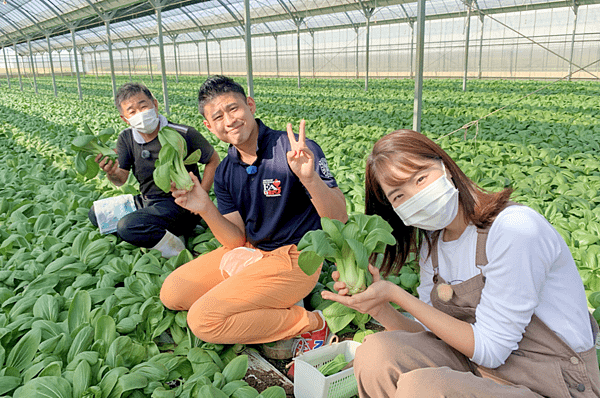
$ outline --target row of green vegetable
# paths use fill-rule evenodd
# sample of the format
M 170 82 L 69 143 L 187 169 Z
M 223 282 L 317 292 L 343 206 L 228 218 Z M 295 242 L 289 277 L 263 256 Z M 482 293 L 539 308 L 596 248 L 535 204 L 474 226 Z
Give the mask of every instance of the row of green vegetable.
M 225 368 L 241 347 L 209 345 L 196 339 L 186 326 L 185 313 L 166 310 L 158 298 L 162 281 L 174 268 L 191 259 L 189 251 L 167 261 L 156 252 L 140 250 L 109 235 L 99 235 L 86 218 L 93 200 L 123 193 L 136 193 L 133 180 L 118 190 L 103 177 L 85 178 L 76 172 L 77 156 L 70 146 L 76 136 L 84 134 L 86 125 L 94 132 L 112 128 L 116 133 L 124 127 L 111 100 L 110 79 L 87 77 L 83 79 L 85 101 L 79 102 L 73 79 L 59 78 L 60 98 L 53 98 L 49 80 L 38 79 L 40 94 L 10 90 L 0 82 L 0 303 L 0 397 L 32 397 L 48 395 L 58 397 L 184 397 L 222 390 L 226 396 L 256 396 L 259 392 L 240 383 L 224 388 L 237 380 L 225 377 Z M 510 185 L 516 190 L 513 199 L 539 210 L 558 229 L 572 251 L 594 309 L 600 302 L 592 292 L 600 292 L 599 200 L 600 180 L 598 109 L 595 99 L 600 87 L 594 82 L 559 83 L 480 122 L 476 140 L 473 126 L 464 137 L 463 131 L 438 140 L 470 177 L 486 189 L 495 190 Z M 349 213 L 364 212 L 364 161 L 374 142 L 384 133 L 412 125 L 412 81 L 403 80 L 375 80 L 366 94 L 354 80 L 314 80 L 297 89 L 291 79 L 255 79 L 257 114 L 270 127 L 283 129 L 286 123 L 306 119 L 308 137 L 317 140 L 327 155 L 332 170 L 347 199 Z M 435 139 L 532 91 L 543 83 L 500 81 L 472 82 L 469 92 L 457 96 L 461 82 L 453 80 L 425 81 L 423 132 Z M 202 79 L 182 76 L 178 85 L 170 80 L 171 120 L 197 127 L 224 157 L 227 148 L 203 128 L 196 106 L 194 89 Z M 211 232 L 199 225 L 196 235 L 188 240 L 188 248 L 198 254 L 219 247 Z M 414 261 L 392 280 L 415 295 L 418 284 L 418 271 Z M 307 303 L 314 308 L 323 305 L 317 291 L 331 286 L 331 273 L 336 266 L 327 260 L 318 284 Z M 367 319 L 340 309 L 332 314 L 345 322 L 363 330 Z M 162 98 L 159 84 L 146 82 L 158 99 Z

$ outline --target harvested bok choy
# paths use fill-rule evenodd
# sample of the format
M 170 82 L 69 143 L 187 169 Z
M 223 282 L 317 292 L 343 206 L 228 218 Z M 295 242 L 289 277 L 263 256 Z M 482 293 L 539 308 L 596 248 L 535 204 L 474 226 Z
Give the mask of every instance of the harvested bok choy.
M 315 230 L 307 232 L 298 244 L 298 250 L 301 251 L 299 258 L 299 267 L 308 275 L 312 275 L 326 258 L 335 263 L 340 274 L 339 281 L 344 282 L 349 290 L 350 295 L 364 291 L 371 280 L 371 276 L 368 270 L 369 258 L 372 253 L 383 253 L 387 245 L 392 245 L 396 243 L 391 226 L 378 215 L 352 214 L 346 224 L 325 217 L 321 218 L 322 230 Z
M 84 123 L 84 135 L 77 136 L 72 142 L 71 148 L 77 152 L 74 162 L 76 171 L 87 178 L 92 178 L 96 176 L 100 170 L 98 165 L 95 161 L 95 157 L 99 154 L 115 159 L 117 155 L 114 149 L 105 144 L 114 133 L 114 128 L 107 128 L 95 135 L 88 126 Z
M 184 159 L 187 153 L 187 145 L 185 140 L 182 135 L 173 129 L 168 127 L 164 127 L 158 132 L 158 137 L 161 147 L 157 161 L 155 163 L 155 169 L 153 173 L 153 177 L 156 184 L 159 188 L 165 192 L 170 192 L 171 184 L 173 180 L 177 189 L 191 190 L 194 185 L 185 166 L 193 164 L 198 162 L 201 156 L 201 149 L 197 150 Z
M 388 245 L 396 244 L 396 240 L 392 234 L 392 227 L 378 215 L 352 214 L 346 224 L 337 220 L 333 220 L 325 217 L 321 219 L 322 230 L 314 230 L 306 233 L 297 246 L 300 253 L 298 261 L 300 268 L 308 275 L 313 275 L 325 259 L 335 263 L 340 276 L 339 281 L 344 282 L 348 288 L 350 295 L 359 293 L 365 290 L 372 281 L 372 276 L 368 270 L 369 258 L 373 253 L 383 253 Z M 361 330 L 371 317 L 335 302 L 323 309 L 323 313 L 332 332 L 336 333 L 352 322 L 358 325 Z

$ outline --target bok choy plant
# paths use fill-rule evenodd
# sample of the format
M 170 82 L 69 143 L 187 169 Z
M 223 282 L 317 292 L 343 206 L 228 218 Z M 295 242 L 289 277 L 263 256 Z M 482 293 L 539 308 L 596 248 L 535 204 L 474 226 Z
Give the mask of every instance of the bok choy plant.
M 158 158 L 155 164 L 155 169 L 153 173 L 153 177 L 156 184 L 159 188 L 165 192 L 170 192 L 171 185 L 171 181 L 175 182 L 176 187 L 179 189 L 191 190 L 193 186 L 191 178 L 186 170 L 185 165 L 190 165 L 198 162 L 201 156 L 201 149 L 197 150 L 184 159 L 187 153 L 187 145 L 183 136 L 173 129 L 165 127 L 158 132 L 158 137 L 161 147 Z
M 76 171 L 87 178 L 92 178 L 96 176 L 100 170 L 98 165 L 94 159 L 99 154 L 115 159 L 117 155 L 113 148 L 109 147 L 106 143 L 114 133 L 114 128 L 107 128 L 101 131 L 96 136 L 86 124 L 84 124 L 84 135 L 76 136 L 72 142 L 71 147 L 77 153 L 74 161 Z
M 337 220 L 333 220 L 325 217 L 321 218 L 322 230 L 315 230 L 307 232 L 298 244 L 298 250 L 301 251 L 298 262 L 301 269 L 308 275 L 313 275 L 325 259 L 335 263 L 340 274 L 339 281 L 344 282 L 348 288 L 350 295 L 362 292 L 372 281 L 372 276 L 368 270 L 369 258 L 373 253 L 383 253 L 387 245 L 394 245 L 397 241 L 392 234 L 392 227 L 378 215 L 353 214 L 345 224 Z M 369 318 L 336 302 L 322 310 L 332 332 L 336 333 L 354 320 L 362 330 Z

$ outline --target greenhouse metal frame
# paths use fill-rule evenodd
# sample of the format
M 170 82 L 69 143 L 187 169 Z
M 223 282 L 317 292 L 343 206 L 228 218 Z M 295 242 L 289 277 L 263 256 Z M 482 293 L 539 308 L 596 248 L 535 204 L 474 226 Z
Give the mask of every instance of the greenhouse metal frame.
M 420 126 L 422 79 L 426 77 L 462 77 L 464 91 L 470 78 L 598 79 L 600 52 L 600 0 L 424 0 L 414 1 L 392 0 L 177 0 L 99 0 L 5 0 L 0 5 L 0 30 L 4 72 L 8 86 L 16 76 L 22 91 L 25 75 L 37 92 L 37 75 L 52 76 L 54 95 L 57 96 L 56 74 L 69 74 L 77 78 L 79 99 L 83 98 L 80 81 L 82 74 L 111 74 L 113 95 L 116 91 L 115 75 L 149 74 L 153 81 L 155 71 L 161 74 L 165 110 L 169 113 L 167 74 L 185 74 L 208 75 L 217 71 L 222 74 L 247 76 L 248 94 L 253 95 L 253 76 L 295 77 L 300 88 L 302 78 L 321 77 L 364 78 L 364 90 L 368 89 L 370 77 L 415 78 L 415 113 L 413 127 L 418 130 Z M 488 66 L 483 66 L 485 52 Z

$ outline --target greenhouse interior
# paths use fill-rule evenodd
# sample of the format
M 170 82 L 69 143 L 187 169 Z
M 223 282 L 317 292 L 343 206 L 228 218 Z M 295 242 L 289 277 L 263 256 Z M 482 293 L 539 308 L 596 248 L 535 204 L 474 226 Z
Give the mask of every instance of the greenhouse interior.
M 512 396 L 514 385 L 536 396 L 600 397 L 600 344 L 596 343 L 600 306 L 600 0 L 0 0 L 0 398 L 234 397 L 293 398 L 400 396 L 403 387 L 396 378 L 384 394 L 387 360 L 400 361 L 401 354 L 374 354 L 375 347 L 398 343 L 398 353 L 407 347 L 395 329 L 423 332 L 460 356 L 471 368 L 430 375 L 413 396 L 434 396 L 456 378 L 468 396 Z M 413 199 L 429 200 L 402 187 L 417 176 L 421 167 L 437 177 L 416 190 L 452 190 L 457 209 L 445 224 L 409 223 L 404 204 Z M 408 164 L 387 167 L 396 177 L 381 177 L 375 162 L 378 145 L 413 134 L 439 152 L 405 152 Z M 426 302 L 437 317 L 452 303 L 463 312 L 460 285 L 480 276 L 483 281 L 471 315 L 436 318 L 417 305 Z M 298 272 L 287 288 L 264 267 L 264 278 L 248 275 L 287 245 L 285 260 Z M 249 128 L 242 144 L 215 115 Z M 143 212 L 163 200 L 179 219 Z M 424 337 L 409 348 L 425 355 L 439 347 Z M 270 157 L 261 152 L 268 133 L 281 136 Z M 448 254 L 454 240 L 470 245 L 464 256 Z M 370 291 L 377 298 L 378 312 L 359 303 Z M 469 259 L 473 267 L 452 268 L 453 261 Z M 209 92 L 211 81 L 226 85 L 222 92 Z M 319 174 L 320 191 L 306 181 Z M 198 281 L 180 281 L 190 271 Z M 408 381 L 415 368 L 401 371 Z M 297 205 L 308 209 L 301 220 Z

